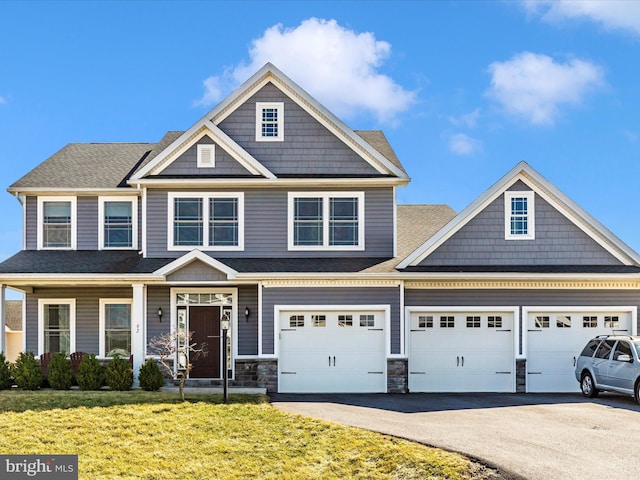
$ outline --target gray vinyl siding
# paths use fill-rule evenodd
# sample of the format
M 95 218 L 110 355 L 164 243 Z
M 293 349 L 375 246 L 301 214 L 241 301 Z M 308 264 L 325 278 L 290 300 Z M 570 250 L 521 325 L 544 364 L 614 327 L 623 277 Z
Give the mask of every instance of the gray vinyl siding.
M 159 175 L 177 176 L 184 175 L 194 175 L 215 176 L 219 175 L 232 176 L 241 176 L 252 175 L 249 171 L 240 164 L 219 145 L 209 137 L 205 136 L 169 165 Z M 197 168 L 197 144 L 215 144 L 215 168 Z
M 293 101 L 272 84 L 269 83 L 251 97 L 218 125 L 222 130 L 268 169 L 277 175 L 284 174 L 334 174 L 338 176 L 346 174 L 357 175 L 379 174 L 376 170 Z M 256 102 L 284 102 L 284 142 L 255 142 L 256 117 Z
M 41 288 L 35 289 L 34 294 L 26 294 L 26 349 L 35 353 L 43 353 L 38 351 L 38 299 L 42 298 L 59 299 L 76 299 L 76 346 L 75 351 L 98 354 L 99 350 L 99 298 L 132 298 L 132 288 Z
M 288 190 L 263 189 L 246 191 L 244 196 L 245 210 L 245 251 L 207 251 L 212 255 L 220 257 L 290 257 L 391 257 L 393 253 L 393 188 L 387 187 L 361 189 L 332 189 L 332 191 L 365 191 L 365 251 L 289 251 L 287 235 Z M 184 251 L 167 251 L 168 215 L 168 191 L 150 191 L 147 198 L 147 256 L 175 258 L 184 255 Z M 322 189 L 297 189 L 294 191 L 327 191 Z
M 26 239 L 25 250 L 37 250 L 37 197 L 33 196 L 26 196 L 26 215 L 24 228 L 26 233 Z
M 98 247 L 98 197 L 89 197 L 81 196 L 77 198 L 77 250 L 96 250 Z
M 501 195 L 479 213 L 442 245 L 419 264 L 427 266 L 453 265 L 457 266 L 500 265 L 620 265 L 619 261 L 541 197 L 535 194 L 535 240 L 505 240 L 505 224 L 504 195 Z M 523 183 L 514 184 L 514 190 L 522 190 Z
M 238 287 L 238 320 L 237 324 L 238 346 L 238 355 L 258 355 L 258 293 L 256 285 L 247 285 Z M 244 316 L 245 308 L 249 307 L 250 313 L 248 319 Z
M 212 281 L 226 281 L 228 276 L 224 273 L 200 262 L 201 261 L 196 261 L 167 276 L 167 281 L 172 282 L 189 281 L 193 282 Z
M 147 321 L 146 331 L 147 337 L 147 343 L 152 339 L 157 336 L 170 331 L 171 323 L 170 291 L 169 287 L 157 287 L 149 286 L 147 289 L 147 313 L 146 311 Z M 157 314 L 159 308 L 162 308 L 163 314 L 161 322 Z
M 263 293 L 263 317 L 262 344 L 263 354 L 274 354 L 274 305 L 281 305 L 390 305 L 391 325 L 390 337 L 391 341 L 391 354 L 400 354 L 400 293 L 399 288 L 389 287 L 368 287 L 349 288 L 328 287 L 324 288 L 264 288 Z

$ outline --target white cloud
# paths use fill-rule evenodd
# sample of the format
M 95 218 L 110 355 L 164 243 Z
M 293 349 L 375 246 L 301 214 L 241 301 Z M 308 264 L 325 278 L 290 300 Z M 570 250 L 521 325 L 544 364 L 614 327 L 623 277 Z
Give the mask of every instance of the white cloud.
M 524 119 L 534 124 L 543 125 L 552 125 L 560 113 L 560 107 L 564 105 L 580 105 L 588 93 L 604 85 L 604 72 L 598 65 L 579 59 L 572 59 L 565 63 L 561 63 L 546 55 L 523 52 L 504 62 L 493 62 L 488 69 L 492 77 L 491 85 L 486 94 L 498 102 L 507 113 Z
M 196 105 L 211 105 L 222 98 L 231 88 L 237 86 L 265 64 L 270 61 L 338 116 L 351 117 L 361 113 L 373 114 L 378 121 L 386 123 L 393 122 L 399 113 L 408 109 L 416 99 L 416 92 L 406 90 L 387 75 L 380 73 L 379 69 L 391 53 L 391 44 L 377 40 L 372 32 L 359 33 L 341 26 L 334 20 L 310 18 L 294 28 L 286 28 L 278 24 L 267 29 L 261 37 L 253 41 L 249 52 L 250 62 L 226 69 L 221 75 L 209 77 L 204 81 L 205 93 Z
M 465 126 L 469 128 L 475 128 L 480 115 L 480 109 L 478 108 L 473 111 L 456 117 L 452 116 L 449 117 L 449 121 L 456 126 Z
M 453 134 L 449 137 L 449 149 L 454 153 L 461 155 L 471 155 L 482 150 L 482 144 L 479 140 L 472 138 L 465 134 L 461 133 Z
M 629 31 L 640 36 L 640 2 L 632 0 L 525 0 L 524 5 L 529 13 L 540 16 L 544 21 L 553 22 L 576 19 L 589 20 L 597 23 L 608 29 L 619 29 Z

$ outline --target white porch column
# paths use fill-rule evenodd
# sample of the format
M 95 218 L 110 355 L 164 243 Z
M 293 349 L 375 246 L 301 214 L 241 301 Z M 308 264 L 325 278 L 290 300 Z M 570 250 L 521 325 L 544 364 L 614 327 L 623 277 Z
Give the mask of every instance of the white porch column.
M 143 363 L 146 350 L 146 286 L 143 284 L 132 284 L 133 296 L 131 318 L 131 351 L 133 359 L 134 386 L 140 386 L 137 378 L 140 368 Z
M 6 314 L 5 301 L 6 287 L 4 284 L 0 284 L 0 351 L 6 355 Z

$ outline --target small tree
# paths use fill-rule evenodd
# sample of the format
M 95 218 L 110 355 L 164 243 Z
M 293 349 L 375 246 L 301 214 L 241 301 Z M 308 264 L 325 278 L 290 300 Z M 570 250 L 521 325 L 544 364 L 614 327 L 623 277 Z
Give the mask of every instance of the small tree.
M 172 332 L 166 332 L 151 339 L 148 345 L 149 351 L 159 356 L 158 363 L 164 370 L 174 381 L 178 381 L 180 399 L 185 402 L 184 391 L 184 385 L 195 361 L 201 356 L 207 357 L 207 344 L 203 343 L 199 345 L 192 341 L 193 332 L 181 333 L 175 330 Z M 175 360 L 178 360 L 178 365 L 174 366 Z M 182 365 L 179 359 L 185 359 Z
M 34 356 L 33 352 L 27 351 L 29 352 L 21 352 L 11 368 L 11 372 L 18 387 L 25 390 L 38 390 L 43 380 L 40 365 Z
M 148 359 L 141 367 L 138 376 L 140 387 L 146 391 L 158 391 L 165 383 L 165 379 L 157 363 L 152 359 Z
M 0 352 L 0 390 L 9 388 L 12 384 L 10 369 L 10 365 L 5 356 L 3 352 Z
M 104 367 L 99 362 L 94 353 L 84 356 L 78 367 L 78 373 L 76 377 L 77 383 L 81 390 L 100 390 L 104 382 Z
M 53 354 L 49 366 L 48 382 L 51 388 L 58 390 L 67 390 L 71 388 L 73 377 L 71 366 L 71 362 L 66 357 L 65 353 Z
M 133 382 L 133 371 L 129 362 L 116 355 L 108 361 L 105 371 L 105 377 L 107 385 L 113 390 L 120 391 L 127 391 L 131 389 Z

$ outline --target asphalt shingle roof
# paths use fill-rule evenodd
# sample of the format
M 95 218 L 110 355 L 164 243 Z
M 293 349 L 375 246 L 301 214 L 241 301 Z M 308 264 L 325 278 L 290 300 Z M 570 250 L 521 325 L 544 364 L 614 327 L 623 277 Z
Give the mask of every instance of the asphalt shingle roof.
M 22 300 L 7 300 L 5 303 L 5 312 L 6 326 L 13 331 L 22 331 Z

